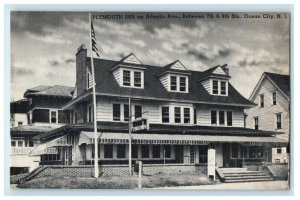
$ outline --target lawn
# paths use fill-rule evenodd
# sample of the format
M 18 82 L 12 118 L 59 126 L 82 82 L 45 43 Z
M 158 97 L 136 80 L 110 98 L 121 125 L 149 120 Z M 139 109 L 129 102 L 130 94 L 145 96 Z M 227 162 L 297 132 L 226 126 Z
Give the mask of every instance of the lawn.
M 58 189 L 56 188 L 75 189 L 136 189 L 138 186 L 138 176 L 134 175 L 135 176 L 106 176 L 98 178 L 69 177 L 63 177 L 59 178 L 55 177 L 46 177 L 33 179 L 27 182 L 22 183 L 16 186 L 19 188 L 36 188 L 38 189 L 47 188 Z M 166 175 L 144 176 L 142 178 L 142 187 L 145 188 L 167 187 L 176 186 L 184 186 L 201 185 L 216 184 L 212 180 L 206 177 L 201 176 L 193 174 L 182 174 L 180 175 Z

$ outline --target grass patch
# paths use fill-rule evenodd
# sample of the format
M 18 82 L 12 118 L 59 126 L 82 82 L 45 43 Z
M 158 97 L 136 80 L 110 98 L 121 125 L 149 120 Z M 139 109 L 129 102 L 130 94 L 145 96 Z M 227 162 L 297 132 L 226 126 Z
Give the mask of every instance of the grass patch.
M 22 183 L 17 186 L 19 188 L 28 188 L 43 189 L 47 188 L 51 189 L 136 189 L 138 186 L 138 176 L 134 175 L 135 176 L 105 176 L 98 178 L 71 177 L 45 177 L 33 179 L 27 182 Z M 191 174 L 183 174 L 179 175 L 164 175 L 142 176 L 142 187 L 145 188 L 167 187 L 176 186 L 184 186 L 199 185 L 216 184 L 211 179 L 199 175 Z

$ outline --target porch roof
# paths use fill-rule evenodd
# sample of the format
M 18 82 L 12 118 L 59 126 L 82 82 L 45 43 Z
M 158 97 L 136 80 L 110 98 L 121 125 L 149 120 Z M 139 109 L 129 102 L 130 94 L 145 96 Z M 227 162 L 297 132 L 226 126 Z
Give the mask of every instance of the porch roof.
M 207 144 L 213 142 L 233 142 L 242 143 L 248 145 L 261 145 L 266 143 L 270 143 L 274 145 L 282 146 L 288 145 L 288 142 L 279 138 L 275 137 L 267 137 L 233 136 L 199 135 L 188 135 L 166 134 L 148 134 L 141 133 L 137 134 L 131 134 L 132 138 L 132 144 L 167 144 L 196 145 Z M 98 138 L 100 143 L 105 144 L 129 144 L 129 135 L 124 133 L 119 133 L 105 132 L 103 133 L 97 133 Z M 94 132 L 90 132 L 82 131 L 80 135 L 79 141 L 79 145 L 84 143 L 89 144 L 94 144 Z

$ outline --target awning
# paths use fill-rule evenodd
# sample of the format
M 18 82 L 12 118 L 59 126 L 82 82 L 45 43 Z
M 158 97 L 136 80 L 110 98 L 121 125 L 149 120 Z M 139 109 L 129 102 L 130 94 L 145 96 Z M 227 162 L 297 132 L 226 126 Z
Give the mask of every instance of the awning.
M 223 136 L 201 135 L 188 135 L 154 134 L 132 134 L 132 144 L 159 144 L 196 145 L 207 144 L 213 142 L 231 142 L 242 143 L 248 145 L 262 145 L 266 143 L 270 143 L 276 146 L 284 146 L 288 145 L 288 141 L 275 137 L 267 137 L 233 136 Z M 106 132 L 104 133 L 98 133 L 99 143 L 106 144 L 129 144 L 129 135 L 125 133 L 114 133 Z M 88 132 L 82 131 L 80 135 L 79 144 L 85 143 L 88 144 L 93 144 L 94 132 Z
M 70 146 L 67 139 L 67 135 L 62 137 L 61 137 L 42 144 L 40 144 L 32 151 L 31 151 L 29 155 L 32 156 L 38 156 L 44 154 L 57 154 L 58 152 L 56 147 L 61 146 Z

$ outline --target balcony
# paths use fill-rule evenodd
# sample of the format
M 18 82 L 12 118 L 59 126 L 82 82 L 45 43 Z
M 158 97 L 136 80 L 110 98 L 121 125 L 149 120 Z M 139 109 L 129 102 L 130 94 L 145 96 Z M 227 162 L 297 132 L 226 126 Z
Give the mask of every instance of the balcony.
M 27 155 L 36 147 L 11 147 L 10 155 Z

